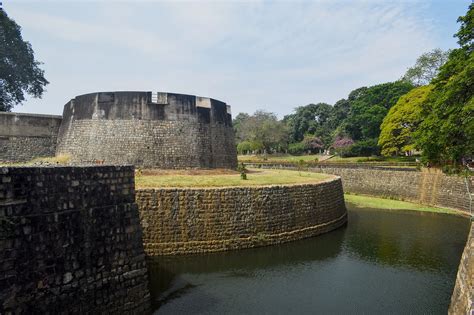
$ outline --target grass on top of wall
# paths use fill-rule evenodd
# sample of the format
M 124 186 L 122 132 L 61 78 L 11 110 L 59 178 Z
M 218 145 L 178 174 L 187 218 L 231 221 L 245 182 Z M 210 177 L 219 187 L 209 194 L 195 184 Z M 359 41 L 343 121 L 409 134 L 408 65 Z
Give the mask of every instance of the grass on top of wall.
M 41 157 L 35 158 L 29 161 L 21 162 L 0 162 L 0 166 L 27 166 L 48 165 L 67 165 L 71 159 L 69 155 L 57 155 L 59 156 L 51 157 Z
M 135 184 L 138 189 L 143 188 L 180 187 L 218 187 L 241 186 L 251 186 L 270 185 L 291 184 L 314 183 L 323 181 L 332 177 L 331 175 L 302 171 L 276 170 L 271 170 L 249 169 L 247 175 L 247 180 L 242 180 L 239 173 L 235 171 L 228 171 L 220 173 L 212 170 L 206 171 L 172 171 L 160 172 L 162 171 L 148 172 L 144 171 L 142 174 L 135 177 Z
M 461 215 L 465 215 L 463 212 L 451 209 L 434 207 L 425 205 L 418 204 L 410 202 L 368 196 L 362 195 L 355 195 L 346 193 L 344 196 L 346 202 L 353 204 L 357 207 L 364 208 L 370 208 L 392 210 L 408 210 L 430 212 L 453 214 Z

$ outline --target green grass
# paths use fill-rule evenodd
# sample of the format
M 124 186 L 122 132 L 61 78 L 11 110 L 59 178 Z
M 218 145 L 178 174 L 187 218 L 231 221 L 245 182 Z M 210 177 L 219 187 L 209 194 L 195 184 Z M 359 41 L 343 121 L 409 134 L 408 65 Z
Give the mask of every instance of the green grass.
M 415 162 L 416 158 L 412 156 L 410 157 L 401 156 L 397 157 L 346 157 L 334 156 L 324 162 L 331 163 L 375 163 L 379 162 L 388 163 L 398 163 Z
M 276 162 L 289 162 L 287 163 L 296 162 L 303 160 L 306 162 L 315 162 L 316 160 L 321 158 L 321 155 L 314 154 L 312 155 L 303 155 L 299 156 L 287 155 L 267 155 L 265 160 L 263 155 L 238 155 L 238 162 L 245 162 L 249 163 L 254 162 L 269 162 L 267 163 Z
M 241 186 L 273 185 L 286 184 L 312 183 L 319 182 L 329 179 L 332 175 L 321 174 L 310 172 L 301 171 L 275 170 L 263 170 L 251 169 L 247 176 L 247 180 L 242 180 L 239 173 L 229 174 L 216 174 L 186 175 L 181 174 L 155 175 L 143 175 L 135 177 L 136 188 L 182 187 L 218 187 Z
M 273 155 L 267 154 L 269 155 L 238 155 L 238 162 L 251 163 L 260 163 L 264 162 L 269 163 L 296 163 L 302 160 L 306 162 L 316 162 L 321 161 L 321 163 L 392 163 L 395 165 L 398 163 L 415 162 L 416 157 L 407 157 L 403 156 L 397 157 L 351 157 L 343 158 L 339 156 L 334 156 L 325 160 L 326 156 L 316 154 L 295 156 L 287 154 L 279 154 Z
M 410 202 L 388 199 L 366 196 L 361 195 L 345 194 L 344 197 L 346 202 L 353 204 L 357 207 L 364 208 L 371 208 L 393 210 L 407 210 L 418 211 L 431 212 L 453 214 L 464 214 L 460 211 L 444 208 L 440 208 L 423 205 Z

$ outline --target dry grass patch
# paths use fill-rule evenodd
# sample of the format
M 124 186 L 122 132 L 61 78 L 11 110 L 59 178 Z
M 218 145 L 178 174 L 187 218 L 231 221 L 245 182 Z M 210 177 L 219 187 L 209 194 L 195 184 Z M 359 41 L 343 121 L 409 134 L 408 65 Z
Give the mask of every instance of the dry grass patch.
M 294 184 L 315 183 L 327 180 L 334 176 L 330 175 L 310 172 L 283 170 L 271 170 L 249 169 L 247 176 L 247 180 L 242 180 L 239 173 L 235 171 L 211 170 L 186 170 L 182 171 L 154 170 L 144 170 L 140 176 L 136 176 L 135 181 L 137 188 L 184 187 L 223 187 L 246 186 L 280 185 L 287 184 Z

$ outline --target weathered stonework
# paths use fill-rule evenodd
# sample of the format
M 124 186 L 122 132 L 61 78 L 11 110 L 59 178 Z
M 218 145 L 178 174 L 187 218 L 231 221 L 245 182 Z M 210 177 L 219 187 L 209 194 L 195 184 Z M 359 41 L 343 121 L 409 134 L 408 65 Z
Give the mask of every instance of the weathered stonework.
M 138 214 L 134 192 L 134 169 L 130 166 L 99 166 L 93 167 L 0 167 L 0 314 L 110 314 L 147 314 L 150 310 L 147 274 Z
M 474 311 L 474 223 L 472 223 L 470 233 L 468 237 L 464 251 L 462 255 L 458 270 L 455 287 L 451 298 L 451 302 L 448 313 L 453 315 L 462 314 L 472 314 Z
M 328 165 L 320 165 L 322 166 L 308 169 L 311 171 L 336 175 L 341 177 L 345 192 L 392 198 L 441 207 L 445 207 L 470 212 L 470 201 L 469 192 L 474 193 L 474 177 L 465 178 L 461 176 L 448 176 L 438 171 L 432 170 L 417 171 L 416 169 L 403 169 L 371 167 L 367 166 L 361 167 L 352 167 Z M 274 164 L 266 164 L 259 166 L 264 168 L 282 168 L 291 169 L 297 168 L 293 166 Z M 249 166 L 258 166 L 254 164 Z
M 55 155 L 57 138 L 62 116 L 0 112 L 0 162 L 21 162 L 30 160 L 37 157 L 46 157 Z
M 137 189 L 136 198 L 139 209 L 142 227 L 145 252 L 149 255 L 166 255 L 211 252 L 255 247 L 281 243 L 313 236 L 338 228 L 347 222 L 347 215 L 340 178 L 333 178 L 322 183 L 310 184 L 252 187 L 151 189 Z
M 132 164 L 142 167 L 171 168 L 236 168 L 237 158 L 230 108 L 224 103 L 213 99 L 172 93 L 158 93 L 156 97 L 150 92 L 112 92 L 110 93 L 95 93 L 78 96 L 65 105 L 62 124 L 59 133 L 57 153 L 70 155 L 73 162 L 88 163 L 99 161 L 114 164 Z

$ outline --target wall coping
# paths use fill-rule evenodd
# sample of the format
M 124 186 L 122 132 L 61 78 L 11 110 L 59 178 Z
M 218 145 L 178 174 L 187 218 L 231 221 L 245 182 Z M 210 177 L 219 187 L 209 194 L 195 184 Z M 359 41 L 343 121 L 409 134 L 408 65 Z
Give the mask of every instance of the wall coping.
M 0 112 L 0 115 L 13 116 L 20 116 L 31 117 L 46 118 L 61 119 L 63 118 L 62 115 L 43 114 L 31 113 L 10 112 Z

